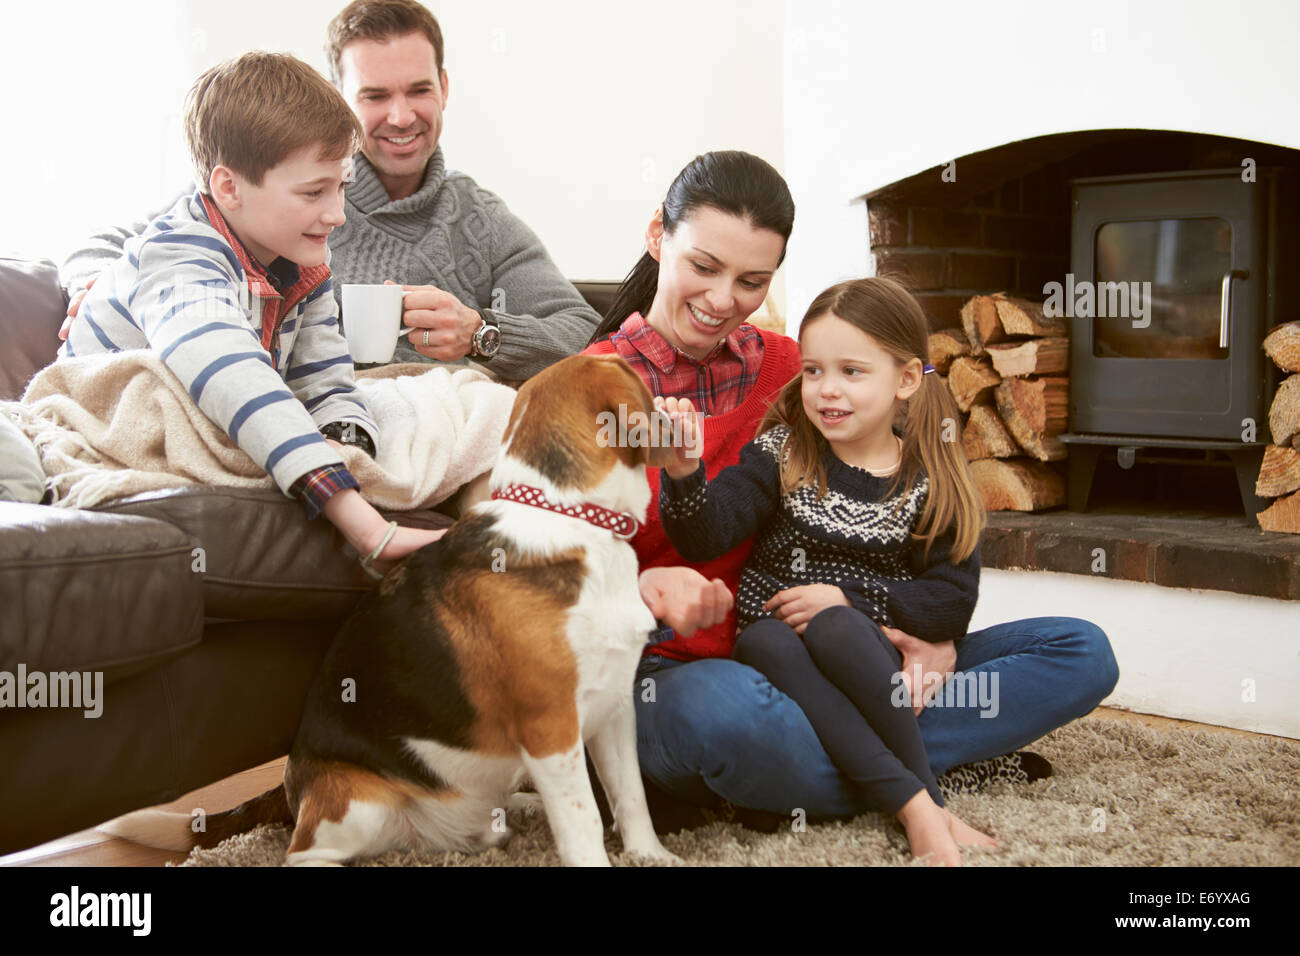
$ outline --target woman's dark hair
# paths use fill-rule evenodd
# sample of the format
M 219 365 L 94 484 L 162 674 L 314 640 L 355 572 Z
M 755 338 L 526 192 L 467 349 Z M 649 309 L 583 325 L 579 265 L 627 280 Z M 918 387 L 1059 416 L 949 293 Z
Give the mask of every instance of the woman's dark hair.
M 787 184 L 777 170 L 761 158 L 743 151 L 713 151 L 698 156 L 679 173 L 670 186 L 662 205 L 664 234 L 672 235 L 681 221 L 699 207 L 706 206 L 744 219 L 754 227 L 773 231 L 788 241 L 794 218 L 794 204 Z M 659 263 L 646 251 L 621 284 L 611 305 L 590 341 L 594 343 L 611 335 L 632 312 L 648 313 L 657 289 Z M 784 245 L 778 265 L 784 258 Z

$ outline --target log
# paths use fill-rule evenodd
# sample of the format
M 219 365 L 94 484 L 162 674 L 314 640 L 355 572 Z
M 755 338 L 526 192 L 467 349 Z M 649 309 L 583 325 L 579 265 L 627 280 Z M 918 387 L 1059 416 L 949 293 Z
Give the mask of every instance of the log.
M 985 459 L 972 462 L 970 466 L 973 479 L 987 511 L 1034 511 L 1065 504 L 1066 499 L 1066 482 L 1058 473 L 1042 463 L 1028 459 L 1018 458 L 1009 460 Z
M 1300 491 L 1278 499 L 1268 508 L 1260 512 L 1257 516 L 1261 530 L 1288 533 L 1300 533 Z
M 1049 317 L 1044 314 L 1042 304 L 1007 296 L 1000 293 L 993 296 L 1000 326 L 1005 335 L 1054 336 L 1068 336 L 1068 320 L 1065 316 Z
M 993 407 L 985 405 L 975 405 L 970 410 L 970 417 L 963 432 L 963 448 L 968 459 L 972 461 L 981 459 L 1017 457 L 1023 453 L 1007 431 L 996 411 Z
M 970 343 L 961 331 L 953 329 L 942 329 L 930 335 L 928 339 L 928 350 L 931 364 L 939 375 L 946 375 L 953 359 L 970 354 Z
M 1286 378 L 1278 389 L 1269 410 L 1269 424 L 1273 443 L 1279 446 L 1295 445 L 1300 438 L 1300 375 L 1291 375 Z
M 1289 372 L 1300 372 L 1300 321 L 1294 321 L 1276 327 L 1266 336 L 1263 342 L 1264 350 L 1279 368 Z
M 1005 337 L 1000 322 L 994 297 L 990 296 L 977 295 L 968 300 L 961 309 L 961 320 L 974 356 L 984 354 L 987 343 L 1000 341 Z
M 988 358 L 961 357 L 954 360 L 950 366 L 947 383 L 961 412 L 968 412 L 975 403 L 987 397 L 991 391 L 1002 380 L 994 370 Z
M 1300 489 L 1300 452 L 1294 448 L 1268 445 L 1264 454 L 1255 490 L 1257 497 L 1279 497 Z
M 995 391 L 995 400 L 1003 421 L 1011 435 L 1027 454 L 1041 461 L 1064 460 L 1067 456 L 1067 448 L 1060 440 L 1052 437 L 1065 431 L 1068 419 L 1068 380 L 1061 377 L 1044 377 L 1040 378 L 1013 378 L 1004 380 Z
M 989 346 L 987 350 L 996 371 L 1004 378 L 1029 375 L 1048 375 L 1067 372 L 1069 364 L 1069 339 L 1065 337 L 1051 337 L 1032 340 L 1017 344 L 1001 344 Z

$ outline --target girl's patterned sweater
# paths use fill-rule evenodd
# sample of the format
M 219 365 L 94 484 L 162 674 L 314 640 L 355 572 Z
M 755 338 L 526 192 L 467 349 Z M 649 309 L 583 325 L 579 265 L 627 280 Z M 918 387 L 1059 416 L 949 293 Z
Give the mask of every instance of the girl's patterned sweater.
M 739 462 L 707 482 L 702 468 L 680 481 L 661 473 L 659 510 L 663 525 L 677 551 L 689 561 L 708 561 L 758 531 L 758 540 L 742 572 L 737 599 L 737 621 L 740 628 L 769 615 L 762 605 L 781 589 L 821 582 L 841 587 L 851 604 L 878 623 L 933 642 L 961 639 L 965 634 L 977 600 L 980 563 L 978 547 L 965 561 L 955 565 L 948 560 L 954 536 L 952 529 L 936 537 L 927 560 L 923 558 L 924 542 L 911 539 L 930 488 L 927 477 L 921 475 L 911 488 L 884 501 L 892 477 L 880 477 L 840 461 L 829 449 L 824 454 L 828 491 L 820 501 L 810 485 L 782 495 L 778 464 L 788 428 L 780 425 L 758 436 L 741 450 Z

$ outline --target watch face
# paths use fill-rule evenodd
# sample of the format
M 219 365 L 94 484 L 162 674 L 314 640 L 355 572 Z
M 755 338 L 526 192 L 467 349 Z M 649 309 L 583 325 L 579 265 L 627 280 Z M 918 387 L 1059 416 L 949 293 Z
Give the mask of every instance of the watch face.
M 493 357 L 500 347 L 501 337 L 500 330 L 494 326 L 485 324 L 475 336 L 475 342 L 478 352 L 485 357 Z

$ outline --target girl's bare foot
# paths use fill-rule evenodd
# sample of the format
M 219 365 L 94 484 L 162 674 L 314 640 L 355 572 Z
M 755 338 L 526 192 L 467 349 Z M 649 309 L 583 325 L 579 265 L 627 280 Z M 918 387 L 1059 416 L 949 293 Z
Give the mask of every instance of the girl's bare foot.
M 949 823 L 947 812 L 937 806 L 925 790 L 921 790 L 900 809 L 897 815 L 905 830 L 913 856 L 919 859 L 928 856 L 928 865 L 949 866 L 962 866 L 960 853 Z
M 961 845 L 973 845 L 997 847 L 999 845 L 994 838 L 975 829 L 961 820 L 945 808 L 942 812 L 947 816 L 949 831 L 955 842 Z

